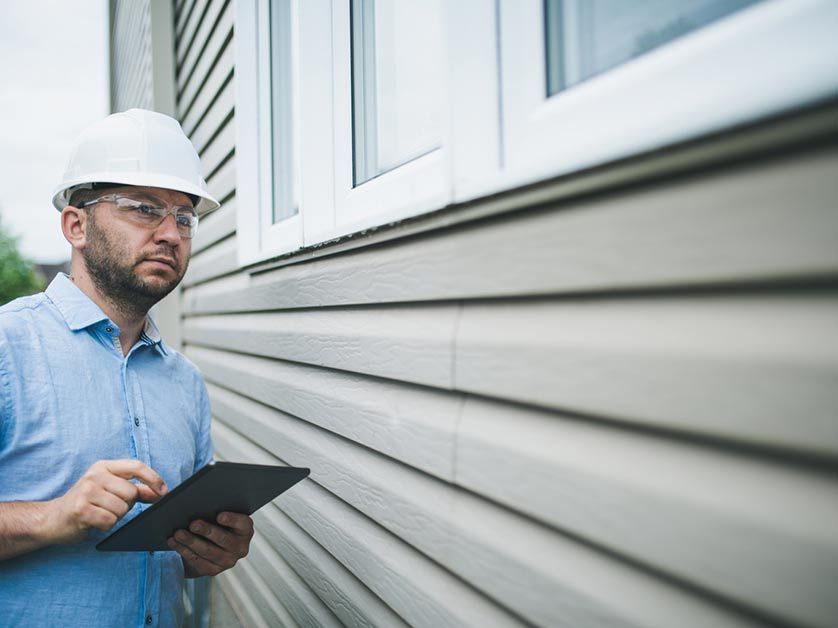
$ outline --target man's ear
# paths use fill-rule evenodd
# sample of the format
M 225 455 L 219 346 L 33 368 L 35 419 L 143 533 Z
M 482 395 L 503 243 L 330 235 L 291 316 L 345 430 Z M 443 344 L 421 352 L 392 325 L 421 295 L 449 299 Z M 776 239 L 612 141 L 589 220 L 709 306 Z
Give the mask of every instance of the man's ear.
M 74 249 L 81 251 L 86 247 L 87 232 L 89 217 L 85 210 L 69 205 L 61 211 L 61 225 L 64 236 Z

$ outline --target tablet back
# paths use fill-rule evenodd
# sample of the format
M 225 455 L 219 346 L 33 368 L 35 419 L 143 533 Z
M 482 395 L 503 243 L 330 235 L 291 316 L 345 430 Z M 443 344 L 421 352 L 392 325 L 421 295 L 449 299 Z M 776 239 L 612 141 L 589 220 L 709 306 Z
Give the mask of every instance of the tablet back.
M 161 551 L 170 550 L 166 541 L 176 530 L 188 528 L 189 523 L 199 518 L 214 523 L 218 514 L 225 511 L 242 513 L 249 515 L 307 476 L 310 472 L 309 468 L 286 467 L 224 462 L 218 462 L 206 466 L 186 480 L 157 502 L 96 545 L 98 551 Z

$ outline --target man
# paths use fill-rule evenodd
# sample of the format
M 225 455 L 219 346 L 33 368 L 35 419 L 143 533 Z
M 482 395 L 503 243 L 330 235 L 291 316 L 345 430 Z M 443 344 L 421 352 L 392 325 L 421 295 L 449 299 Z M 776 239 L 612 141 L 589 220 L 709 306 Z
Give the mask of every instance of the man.
M 51 626 L 177 626 L 181 623 L 182 578 L 217 574 L 245 556 L 254 530 L 250 517 L 223 512 L 216 521 L 196 521 L 168 541 L 173 551 L 144 553 L 98 552 L 93 547 L 119 523 L 127 521 L 211 460 L 210 411 L 206 389 L 196 367 L 163 343 L 148 310 L 178 285 L 185 274 L 199 215 L 218 207 L 201 177 L 199 158 L 177 122 L 161 114 L 137 109 L 111 116 L 92 127 L 80 138 L 52 204 L 61 211 L 61 230 L 72 247 L 71 276 L 59 274 L 44 293 L 15 300 L 0 309 L 0 625 Z

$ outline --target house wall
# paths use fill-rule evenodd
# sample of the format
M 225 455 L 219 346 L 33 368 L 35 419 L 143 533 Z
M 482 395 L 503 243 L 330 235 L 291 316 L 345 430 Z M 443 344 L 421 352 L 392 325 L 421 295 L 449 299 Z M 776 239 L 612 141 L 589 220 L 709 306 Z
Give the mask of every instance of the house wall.
M 303 252 L 253 273 L 240 271 L 237 263 L 234 114 L 234 3 L 229 0 L 178 0 L 174 10 L 176 113 L 200 154 L 209 188 L 223 207 L 202 222 L 181 296 L 184 351 L 203 371 L 212 397 L 216 458 L 311 467 L 311 477 L 257 513 L 253 552 L 234 569 L 214 579 L 214 625 L 489 626 L 753 626 L 771 624 L 832 626 L 838 618 L 834 584 L 838 579 L 836 369 L 838 358 L 838 211 L 838 146 L 834 104 L 677 147 L 669 151 L 400 224 L 367 237 Z

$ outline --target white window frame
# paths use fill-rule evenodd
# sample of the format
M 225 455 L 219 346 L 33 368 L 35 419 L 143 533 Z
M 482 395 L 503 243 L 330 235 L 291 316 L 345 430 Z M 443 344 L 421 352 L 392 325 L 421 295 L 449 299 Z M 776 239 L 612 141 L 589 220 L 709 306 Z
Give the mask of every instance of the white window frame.
M 446 44 L 451 62 L 447 67 L 450 106 L 449 143 L 452 201 L 461 202 L 480 197 L 506 187 L 497 180 L 501 175 L 502 153 L 500 130 L 501 112 L 497 0 L 458 0 L 445 2 Z
M 838 76 L 834 61 L 838 56 L 838 4 L 832 0 L 771 0 L 748 7 L 550 97 L 546 97 L 543 2 L 539 0 L 498 0 L 496 17 L 499 35 L 499 104 L 485 100 L 493 79 L 483 72 L 482 87 L 470 91 L 484 94 L 478 99 L 462 91 L 452 97 L 463 112 L 482 110 L 476 117 L 488 118 L 495 112 L 500 120 L 500 137 L 476 142 L 472 151 L 455 137 L 456 160 L 454 166 L 455 199 L 462 201 L 600 165 L 754 121 L 834 96 L 838 90 Z M 491 23 L 490 8 L 472 1 L 483 14 L 477 22 Z M 451 53 L 454 59 L 466 53 L 467 42 Z M 462 112 L 456 118 L 457 126 L 468 121 Z M 495 166 L 488 164 L 486 155 L 496 158 Z M 470 159 L 482 161 L 479 166 L 467 164 Z M 478 29 L 484 40 L 488 30 Z
M 254 94 L 264 95 L 267 71 L 259 65 L 260 32 L 253 0 L 237 0 L 236 116 L 238 133 L 236 152 L 240 261 L 245 265 L 395 221 L 615 161 L 775 115 L 835 96 L 838 91 L 838 73 L 834 72 L 838 43 L 831 30 L 838 21 L 838 4 L 832 0 L 770 0 L 739 11 L 548 98 L 546 94 L 542 0 L 460 0 L 443 3 L 445 42 L 445 130 L 442 147 L 354 187 L 353 177 L 350 0 L 295 0 L 294 63 L 295 135 L 297 142 L 299 213 L 291 222 L 279 223 L 276 240 L 259 220 L 268 211 L 259 200 L 270 197 L 271 169 L 264 155 L 265 98 L 254 99 Z M 741 90 L 742 76 L 748 77 L 748 90 Z
M 291 82 L 293 154 L 293 202 L 297 209 L 295 215 L 274 223 L 273 218 L 273 175 L 274 177 L 271 114 L 270 39 L 269 0 L 236 0 L 235 68 L 236 96 L 236 174 L 237 244 L 239 265 L 244 266 L 299 249 L 303 244 L 303 209 L 301 204 L 299 97 L 299 65 L 298 61 L 299 37 L 298 0 L 291 0 Z
M 330 126 L 333 132 L 332 156 L 333 164 L 333 206 L 330 212 L 321 205 L 310 222 L 312 207 L 307 203 L 305 234 L 306 245 L 317 243 L 440 208 L 450 201 L 447 123 L 440 147 L 356 186 L 353 181 L 353 161 L 350 8 L 349 0 L 331 0 L 332 57 L 329 65 L 331 72 L 332 117 Z M 321 154 L 319 159 L 304 149 L 304 164 L 322 163 L 325 154 Z M 449 110 L 447 94 L 444 93 L 443 112 L 446 118 Z M 303 123 L 303 130 L 311 129 L 314 124 Z M 304 189 L 304 197 L 308 199 L 308 185 Z M 325 68 L 321 65 L 318 70 L 321 74 Z

